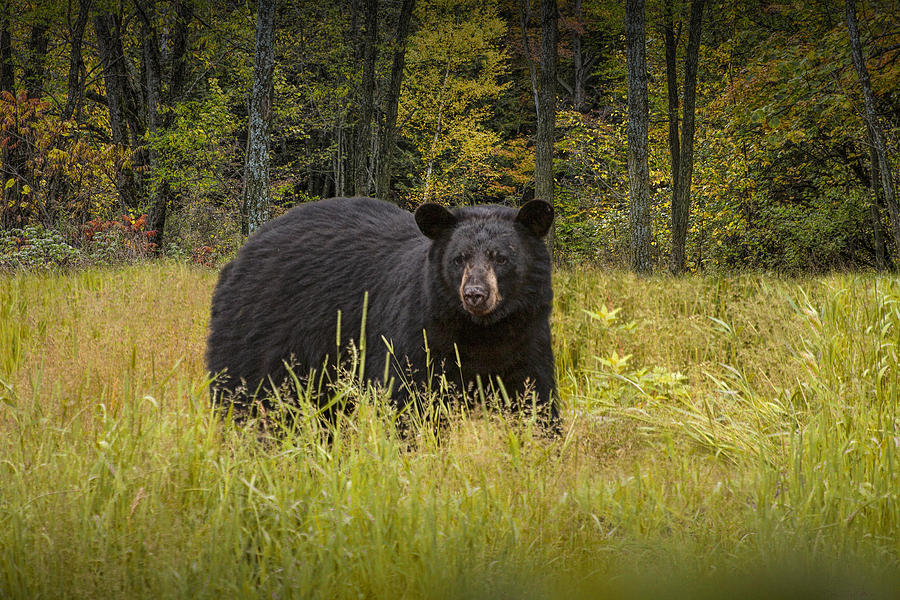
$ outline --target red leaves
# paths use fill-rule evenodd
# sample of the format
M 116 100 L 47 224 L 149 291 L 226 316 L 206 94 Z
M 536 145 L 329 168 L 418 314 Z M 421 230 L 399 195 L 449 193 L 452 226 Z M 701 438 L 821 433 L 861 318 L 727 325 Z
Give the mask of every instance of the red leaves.
M 124 233 L 143 236 L 149 239 L 158 235 L 156 230 L 143 231 L 148 217 L 145 213 L 136 219 L 130 215 L 125 214 L 120 217 L 120 220 L 110 220 L 104 221 L 99 218 L 96 218 L 90 221 L 83 226 L 84 237 L 89 241 L 93 238 L 93 236 L 100 232 L 116 229 Z

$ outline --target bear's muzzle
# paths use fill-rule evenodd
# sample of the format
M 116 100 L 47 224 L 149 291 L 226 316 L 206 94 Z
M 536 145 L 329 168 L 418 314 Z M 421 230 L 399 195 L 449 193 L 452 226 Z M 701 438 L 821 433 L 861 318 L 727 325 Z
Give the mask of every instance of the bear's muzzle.
M 496 309 L 502 299 L 499 292 L 496 274 L 492 266 L 481 262 L 467 264 L 462 275 L 459 291 L 459 295 L 463 308 L 472 315 L 482 317 Z

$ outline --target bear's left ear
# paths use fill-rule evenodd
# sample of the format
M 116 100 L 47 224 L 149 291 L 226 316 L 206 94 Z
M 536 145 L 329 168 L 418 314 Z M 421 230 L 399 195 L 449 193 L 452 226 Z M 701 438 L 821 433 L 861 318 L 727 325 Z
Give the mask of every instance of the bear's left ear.
M 542 200 L 536 199 L 528 202 L 521 207 L 517 215 L 515 220 L 536 236 L 540 238 L 544 237 L 548 232 L 552 224 L 554 217 L 554 210 L 551 204 Z
M 425 203 L 418 207 L 415 213 L 415 219 L 419 228 L 425 236 L 431 239 L 435 239 L 454 227 L 457 223 L 457 219 L 451 212 L 441 205 L 434 203 Z

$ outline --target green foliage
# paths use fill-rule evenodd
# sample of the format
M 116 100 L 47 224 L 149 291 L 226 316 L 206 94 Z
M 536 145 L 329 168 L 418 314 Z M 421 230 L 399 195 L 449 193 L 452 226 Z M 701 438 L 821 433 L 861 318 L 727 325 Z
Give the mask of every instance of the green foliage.
M 77 263 L 81 256 L 79 251 L 67 242 L 60 232 L 52 230 L 45 230 L 41 225 L 31 225 L 22 229 L 16 228 L 0 231 L 0 270 L 31 269 L 40 269 L 72 266 Z
M 482 199 L 490 189 L 497 187 L 502 176 L 497 169 L 500 157 L 495 150 L 501 143 L 499 134 L 485 127 L 492 114 L 491 105 L 507 87 L 500 78 L 505 74 L 507 57 L 499 42 L 506 33 L 506 25 L 498 16 L 496 7 L 468 0 L 434 0 L 416 4 L 420 27 L 410 38 L 407 53 L 406 68 L 399 110 L 399 121 L 405 124 L 400 133 L 415 148 L 414 183 L 407 191 L 408 203 L 415 205 L 423 200 L 436 200 L 452 204 L 462 204 Z
M 159 197 L 167 203 L 163 253 L 181 257 L 229 255 L 241 242 L 241 196 L 248 96 L 253 67 L 255 4 L 203 2 L 161 3 L 150 10 L 111 1 L 92 6 L 82 45 L 81 89 L 70 100 L 67 73 L 78 7 L 18 0 L 9 4 L 15 89 L 0 92 L 0 228 L 41 223 L 45 228 L 74 232 L 93 219 L 110 220 L 127 211 L 157 215 Z M 701 42 L 691 226 L 687 242 L 688 266 L 692 271 L 752 268 L 791 271 L 870 267 L 875 254 L 869 192 L 869 155 L 859 87 L 849 56 L 843 0 L 775 4 L 755 0 L 717 5 L 707 10 Z M 487 4 L 470 0 L 418 1 L 407 48 L 389 197 L 411 208 L 427 197 L 451 204 L 493 202 L 516 204 L 532 186 L 535 121 L 530 64 L 539 68 L 540 12 L 534 2 Z M 624 12 L 621 2 L 588 0 L 576 19 L 573 2 L 560 4 L 559 86 L 555 164 L 558 211 L 556 255 L 564 260 L 623 265 L 629 246 L 625 125 Z M 299 203 L 352 192 L 350 178 L 359 143 L 361 5 L 300 2 L 279 8 L 270 149 L 273 216 Z M 666 2 L 647 3 L 652 240 L 655 263 L 664 264 L 669 250 L 671 171 L 667 140 L 667 87 L 662 36 Z M 891 157 L 898 149 L 898 34 L 889 2 L 858 3 L 862 41 Z M 129 95 L 123 144 L 114 144 L 97 34 L 92 22 L 98 11 L 111 11 L 118 18 Z M 375 150 L 381 138 L 400 2 L 380 3 L 372 137 L 365 146 Z M 33 26 L 47 27 L 41 97 L 27 97 L 21 79 L 33 55 Z M 144 43 L 160 50 L 161 88 L 155 134 L 150 135 Z M 581 34 L 587 96 L 583 106 L 573 107 L 574 33 Z M 676 30 L 682 28 L 678 51 L 678 80 L 683 83 L 684 26 L 690 2 L 672 2 Z M 876 217 L 886 233 L 888 254 L 897 254 L 886 210 Z M 531 13 L 525 25 L 531 55 L 527 57 L 519 22 L 523 8 Z M 366 166 L 371 180 L 381 160 L 375 155 Z

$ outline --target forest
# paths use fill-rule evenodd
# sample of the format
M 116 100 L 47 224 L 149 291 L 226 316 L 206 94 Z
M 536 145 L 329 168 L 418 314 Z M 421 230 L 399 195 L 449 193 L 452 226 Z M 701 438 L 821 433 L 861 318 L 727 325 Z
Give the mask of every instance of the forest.
M 557 263 L 629 266 L 639 271 L 710 272 L 747 268 L 781 272 L 821 272 L 836 269 L 891 269 L 900 250 L 895 168 L 900 124 L 900 21 L 895 1 L 644 0 L 606 1 L 341 0 L 334 2 L 167 0 L 3 0 L 0 10 L 0 186 L 0 264 L 8 266 L 115 262 L 162 255 L 212 265 L 228 257 L 258 224 L 302 202 L 339 195 L 373 195 L 411 209 L 428 200 L 453 205 L 483 203 L 518 204 L 531 197 L 552 197 L 558 216 L 551 244 Z

